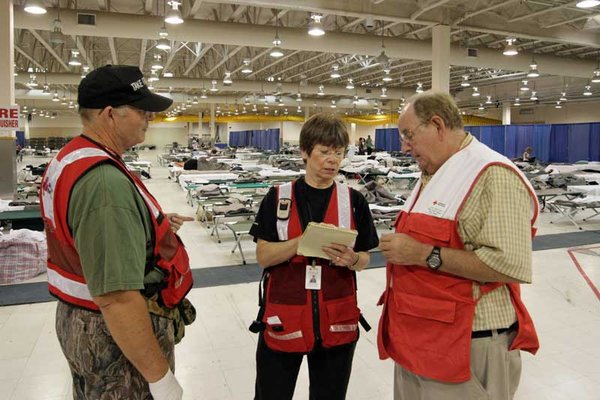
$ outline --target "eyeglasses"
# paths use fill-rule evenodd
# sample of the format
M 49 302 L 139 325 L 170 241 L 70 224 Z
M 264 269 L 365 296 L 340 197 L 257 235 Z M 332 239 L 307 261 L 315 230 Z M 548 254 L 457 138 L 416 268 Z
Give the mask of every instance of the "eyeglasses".
M 428 121 L 427 123 L 422 123 L 418 124 L 415 128 L 411 129 L 405 128 L 407 129 L 403 129 L 400 133 L 400 137 L 402 141 L 402 142 L 406 142 L 411 143 L 418 132 L 419 128 L 430 125 Z
M 325 158 L 333 157 L 340 160 L 344 158 L 345 156 L 345 151 L 343 150 L 334 150 L 330 149 L 326 150 L 319 149 L 318 151 L 317 149 L 317 153 L 320 157 Z

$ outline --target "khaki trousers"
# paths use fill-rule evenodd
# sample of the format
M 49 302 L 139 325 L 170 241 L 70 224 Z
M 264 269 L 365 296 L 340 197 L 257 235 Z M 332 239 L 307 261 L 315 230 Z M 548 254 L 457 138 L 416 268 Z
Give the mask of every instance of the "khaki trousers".
M 471 352 L 471 380 L 463 383 L 447 383 L 433 380 L 418 376 L 395 364 L 394 377 L 394 400 L 509 400 L 513 399 L 520 380 L 521 370 L 521 359 L 519 350 L 507 351 L 517 333 L 513 331 L 498 335 L 495 331 L 492 337 L 472 339 Z

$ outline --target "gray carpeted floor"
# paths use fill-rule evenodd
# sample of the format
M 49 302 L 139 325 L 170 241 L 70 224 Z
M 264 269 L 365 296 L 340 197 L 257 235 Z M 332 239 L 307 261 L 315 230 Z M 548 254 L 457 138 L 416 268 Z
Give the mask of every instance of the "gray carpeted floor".
M 224 267 L 216 267 L 197 269 L 192 269 L 195 283 L 194 288 L 210 287 L 243 283 L 259 282 L 262 272 L 258 264 L 249 264 L 245 265 L 236 265 Z M 46 282 L 0 286 L 0 306 L 16 305 L 52 301 L 56 300 L 48 292 Z M 533 245 L 534 251 L 581 246 L 600 243 L 600 231 L 582 231 L 580 232 L 566 233 L 540 236 L 535 238 Z M 381 268 L 386 265 L 381 252 L 372 252 L 371 261 L 369 268 Z

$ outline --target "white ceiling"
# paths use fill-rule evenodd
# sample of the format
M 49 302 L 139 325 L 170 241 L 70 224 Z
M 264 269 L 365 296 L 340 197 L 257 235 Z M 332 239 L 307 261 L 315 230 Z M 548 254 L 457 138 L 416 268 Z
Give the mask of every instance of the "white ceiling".
M 600 30 L 588 28 L 600 26 L 600 7 L 585 10 L 575 7 L 575 1 L 557 0 L 435 0 L 423 1 L 401 0 L 251 0 L 221 1 L 183 0 L 182 11 L 185 21 L 182 25 L 167 25 L 172 50 L 168 52 L 155 49 L 166 6 L 163 0 L 44 0 L 49 12 L 44 15 L 33 15 L 23 12 L 24 0 L 15 0 L 15 59 L 18 70 L 36 69 L 39 83 L 46 82 L 61 95 L 75 93 L 80 77 L 80 68 L 67 65 L 71 50 L 78 49 L 87 65 L 96 67 L 109 63 L 138 65 L 148 74 L 154 54 L 160 54 L 174 78 L 163 78 L 154 85 L 158 91 L 170 90 L 177 101 L 184 101 L 211 87 L 211 80 L 217 80 L 219 91 L 202 100 L 192 112 L 206 110 L 208 103 L 229 104 L 258 101 L 262 96 L 280 92 L 285 105 L 296 107 L 296 92 L 302 93 L 303 105 L 327 106 L 334 99 L 340 107 L 352 107 L 353 96 L 360 96 L 359 108 L 371 108 L 375 98 L 388 109 L 396 109 L 401 97 L 411 95 L 420 81 L 426 89 L 431 85 L 431 38 L 433 25 L 444 24 L 451 26 L 451 91 L 465 108 L 476 106 L 488 95 L 499 101 L 530 97 L 518 89 L 534 57 L 542 76 L 529 80 L 529 86 L 537 90 L 540 103 L 554 103 L 564 89 L 570 101 L 591 101 L 581 94 L 597 65 L 600 48 Z M 38 91 L 31 91 L 25 84 L 30 76 L 22 71 L 15 79 L 19 102 L 37 99 L 35 104 L 44 104 Z M 326 35 L 315 39 L 306 33 L 311 13 L 322 14 Z M 383 43 L 390 60 L 391 82 L 383 83 L 384 72 L 377 59 Z M 268 56 L 276 30 L 276 20 L 285 56 L 277 59 Z M 59 13 L 65 43 L 51 44 L 50 34 Z M 507 37 L 515 38 L 520 54 L 514 57 L 501 55 Z M 77 14 L 83 12 L 96 15 L 96 27 L 77 25 Z M 460 87 L 463 75 L 468 75 L 472 85 L 478 86 L 482 97 L 472 98 L 472 89 Z M 250 59 L 253 73 L 246 75 L 241 73 L 244 58 Z M 233 84 L 227 87 L 222 84 L 225 71 L 232 71 Z M 341 78 L 332 79 L 329 75 L 333 64 L 338 64 Z M 592 84 L 593 100 L 600 98 L 600 84 Z M 478 57 L 468 57 L 466 48 L 478 48 Z M 347 78 L 353 78 L 355 90 L 345 89 Z M 380 99 L 381 86 L 387 87 L 388 99 Z M 316 95 L 320 85 L 324 86 L 325 97 Z

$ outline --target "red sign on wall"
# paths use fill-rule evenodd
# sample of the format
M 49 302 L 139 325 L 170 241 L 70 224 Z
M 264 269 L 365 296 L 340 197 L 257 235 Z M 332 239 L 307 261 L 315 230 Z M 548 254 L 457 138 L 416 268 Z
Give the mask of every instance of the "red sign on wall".
M 10 130 L 10 131 L 18 129 L 19 125 L 19 104 L 14 106 L 0 106 L 0 130 Z

